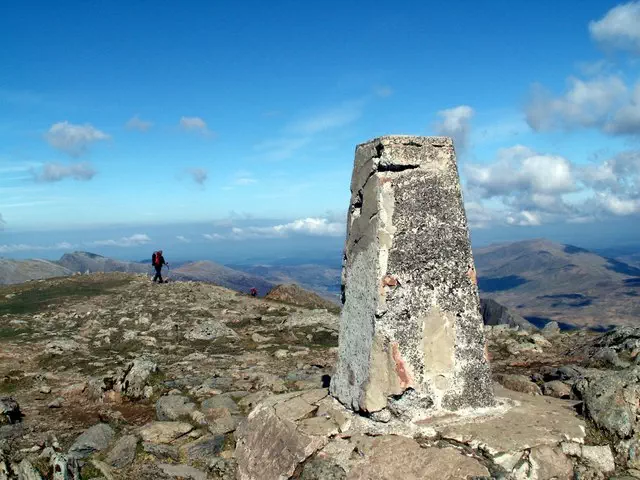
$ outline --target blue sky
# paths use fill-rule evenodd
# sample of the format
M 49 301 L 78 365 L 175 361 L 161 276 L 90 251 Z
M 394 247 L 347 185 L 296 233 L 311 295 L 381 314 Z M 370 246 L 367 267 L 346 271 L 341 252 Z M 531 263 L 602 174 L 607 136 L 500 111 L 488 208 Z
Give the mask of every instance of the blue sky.
M 590 246 L 635 241 L 639 232 L 640 186 L 640 2 L 576 1 L 555 2 L 552 12 L 545 2 L 453 1 L 435 5 L 424 2 L 387 3 L 355 2 L 148 2 L 4 2 L 0 13 L 0 77 L 0 256 L 53 256 L 74 248 L 133 258 L 160 245 L 172 248 L 177 256 L 235 257 L 231 252 L 261 249 L 269 242 L 275 252 L 307 243 L 342 245 L 354 145 L 383 134 L 449 134 L 455 139 L 473 238 L 475 243 L 543 236 Z

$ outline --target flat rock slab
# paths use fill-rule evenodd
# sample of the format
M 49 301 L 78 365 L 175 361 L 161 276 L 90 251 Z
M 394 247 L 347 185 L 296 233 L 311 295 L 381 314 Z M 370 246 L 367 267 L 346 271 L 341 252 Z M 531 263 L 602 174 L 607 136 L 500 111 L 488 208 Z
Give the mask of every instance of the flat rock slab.
M 69 456 L 75 459 L 82 459 L 97 451 L 101 451 L 107 448 L 113 439 L 114 433 L 113 429 L 105 424 L 97 424 L 87 430 L 77 438 L 69 450 Z
M 195 468 L 185 465 L 159 464 L 158 466 L 166 475 L 180 479 L 185 480 L 207 480 L 208 478 L 207 474 L 204 472 Z
M 365 458 L 364 463 L 353 468 L 347 475 L 347 480 L 417 480 L 430 479 L 447 480 L 470 479 L 476 477 L 489 477 L 489 470 L 475 459 L 464 455 L 459 450 L 452 448 L 422 448 L 415 440 L 404 437 L 390 435 L 375 438 Z
M 484 418 L 447 425 L 439 425 L 435 420 L 430 426 L 439 432 L 443 438 L 458 441 L 484 450 L 493 455 L 506 452 L 515 452 L 542 445 L 556 445 L 564 441 L 583 442 L 585 437 L 585 425 L 583 420 L 578 417 L 573 407 L 576 403 L 543 396 L 532 396 L 495 386 L 496 395 L 513 401 L 514 405 L 501 415 Z
M 270 397 L 254 409 L 236 431 L 236 446 L 235 455 L 238 465 L 238 479 L 243 480 L 277 480 L 290 477 L 298 465 L 326 444 L 329 439 L 325 436 L 317 436 L 304 433 L 291 418 L 298 418 L 301 412 L 312 412 L 318 409 L 317 405 L 307 402 L 304 398 L 317 401 L 327 394 L 325 389 L 323 395 L 317 391 L 298 392 Z M 288 414 L 286 405 L 295 406 L 295 415 Z
M 143 441 L 158 444 L 168 444 L 187 434 L 192 431 L 194 427 L 190 424 L 185 422 L 152 422 L 140 428 L 139 434 Z

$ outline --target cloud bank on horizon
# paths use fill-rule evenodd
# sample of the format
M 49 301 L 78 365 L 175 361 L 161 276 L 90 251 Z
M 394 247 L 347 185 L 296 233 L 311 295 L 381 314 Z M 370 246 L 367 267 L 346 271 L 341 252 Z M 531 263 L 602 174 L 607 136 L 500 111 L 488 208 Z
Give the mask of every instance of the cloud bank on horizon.
M 468 78 L 456 73 L 438 75 L 405 62 L 386 68 L 390 71 L 367 70 L 372 79 L 365 81 L 348 65 L 358 53 L 338 43 L 317 55 L 334 55 L 322 64 L 334 77 L 315 82 L 317 64 L 301 59 L 294 70 L 274 73 L 275 58 L 265 71 L 255 56 L 243 72 L 228 64 L 229 83 L 208 63 L 182 63 L 182 57 L 197 50 L 185 40 L 172 62 L 191 68 L 194 77 L 211 78 L 217 88 L 197 80 L 187 89 L 179 90 L 179 70 L 166 71 L 162 52 L 149 52 L 148 67 L 165 73 L 167 84 L 157 88 L 109 81 L 82 97 L 46 90 L 39 71 L 16 72 L 12 87 L 0 90 L 0 106 L 8 106 L 6 114 L 0 113 L 0 164 L 0 231 L 101 227 L 118 224 L 130 225 L 131 232 L 145 231 L 138 224 L 207 223 L 234 209 L 251 213 L 240 225 L 232 218 L 224 228 L 189 235 L 177 228 L 172 238 L 181 243 L 344 236 L 346 214 L 324 215 L 326 209 L 342 212 L 348 200 L 348 184 L 355 143 L 399 129 L 419 134 L 451 135 L 457 149 L 468 221 L 473 229 L 544 227 L 595 223 L 621 217 L 637 223 L 640 213 L 640 0 L 602 8 L 600 2 L 586 2 L 585 15 L 547 55 L 562 57 L 563 72 L 557 65 L 536 76 L 509 77 L 483 94 L 481 70 Z M 137 248 L 155 241 L 145 232 L 105 240 L 19 243 L 0 242 L 0 253 L 95 247 Z M 492 32 L 469 31 L 478 43 L 478 50 L 505 40 Z M 113 56 L 85 75 L 98 77 L 102 71 L 125 60 Z M 558 13 L 557 35 L 563 33 L 563 22 L 576 22 L 569 8 Z M 236 60 L 253 47 L 240 42 L 226 46 Z M 521 61 L 543 72 L 546 59 L 540 63 L 523 49 Z M 263 40 L 271 46 L 286 49 L 276 32 Z M 426 31 L 415 31 L 411 45 L 429 37 Z M 367 45 L 353 43 L 359 54 L 372 53 Z M 309 47 L 303 43 L 291 46 L 290 56 Z M 505 54 L 497 60 L 516 64 L 519 60 Z M 419 91 L 406 77 L 425 82 Z M 446 54 L 454 57 L 463 54 L 453 46 Z M 60 53 L 61 65 L 70 65 L 70 59 Z M 35 45 L 19 47 L 34 55 Z M 307 79 L 308 86 L 301 86 L 297 78 Z M 300 18 L 292 13 L 291 26 Z M 189 12 L 179 14 L 197 21 Z M 444 10 L 444 16 L 460 13 Z

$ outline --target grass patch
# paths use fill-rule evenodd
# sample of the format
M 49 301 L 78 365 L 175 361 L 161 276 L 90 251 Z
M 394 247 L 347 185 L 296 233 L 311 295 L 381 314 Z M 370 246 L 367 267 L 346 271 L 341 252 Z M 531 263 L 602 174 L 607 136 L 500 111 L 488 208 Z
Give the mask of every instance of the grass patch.
M 17 289 L 0 288 L 0 315 L 9 314 L 32 314 L 46 309 L 51 305 L 57 305 L 65 298 L 88 298 L 109 293 L 113 289 L 130 283 L 131 279 L 109 279 L 101 281 L 93 281 L 89 279 L 76 279 L 72 278 L 57 282 L 42 282 L 25 284 Z M 9 292 L 14 295 L 9 298 L 5 297 Z
M 0 327 L 0 341 L 5 340 L 13 340 L 18 338 L 23 335 L 28 334 L 34 334 L 34 329 L 27 327 L 22 327 L 19 326 L 15 327 Z

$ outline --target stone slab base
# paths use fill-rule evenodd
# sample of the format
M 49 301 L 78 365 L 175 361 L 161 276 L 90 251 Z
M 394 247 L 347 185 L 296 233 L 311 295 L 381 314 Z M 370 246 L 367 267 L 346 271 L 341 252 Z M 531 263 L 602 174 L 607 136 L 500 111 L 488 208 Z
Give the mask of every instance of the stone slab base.
M 297 392 L 271 397 L 256 407 L 236 432 L 237 445 L 235 454 L 239 469 L 237 478 L 245 480 L 271 480 L 291 478 L 303 474 L 302 478 L 373 479 L 419 479 L 496 478 L 513 479 L 572 478 L 585 438 L 585 425 L 573 408 L 574 402 L 513 392 L 496 385 L 495 390 L 500 403 L 498 407 L 481 411 L 451 413 L 414 423 L 400 422 L 392 418 L 386 423 L 355 414 L 322 390 Z

